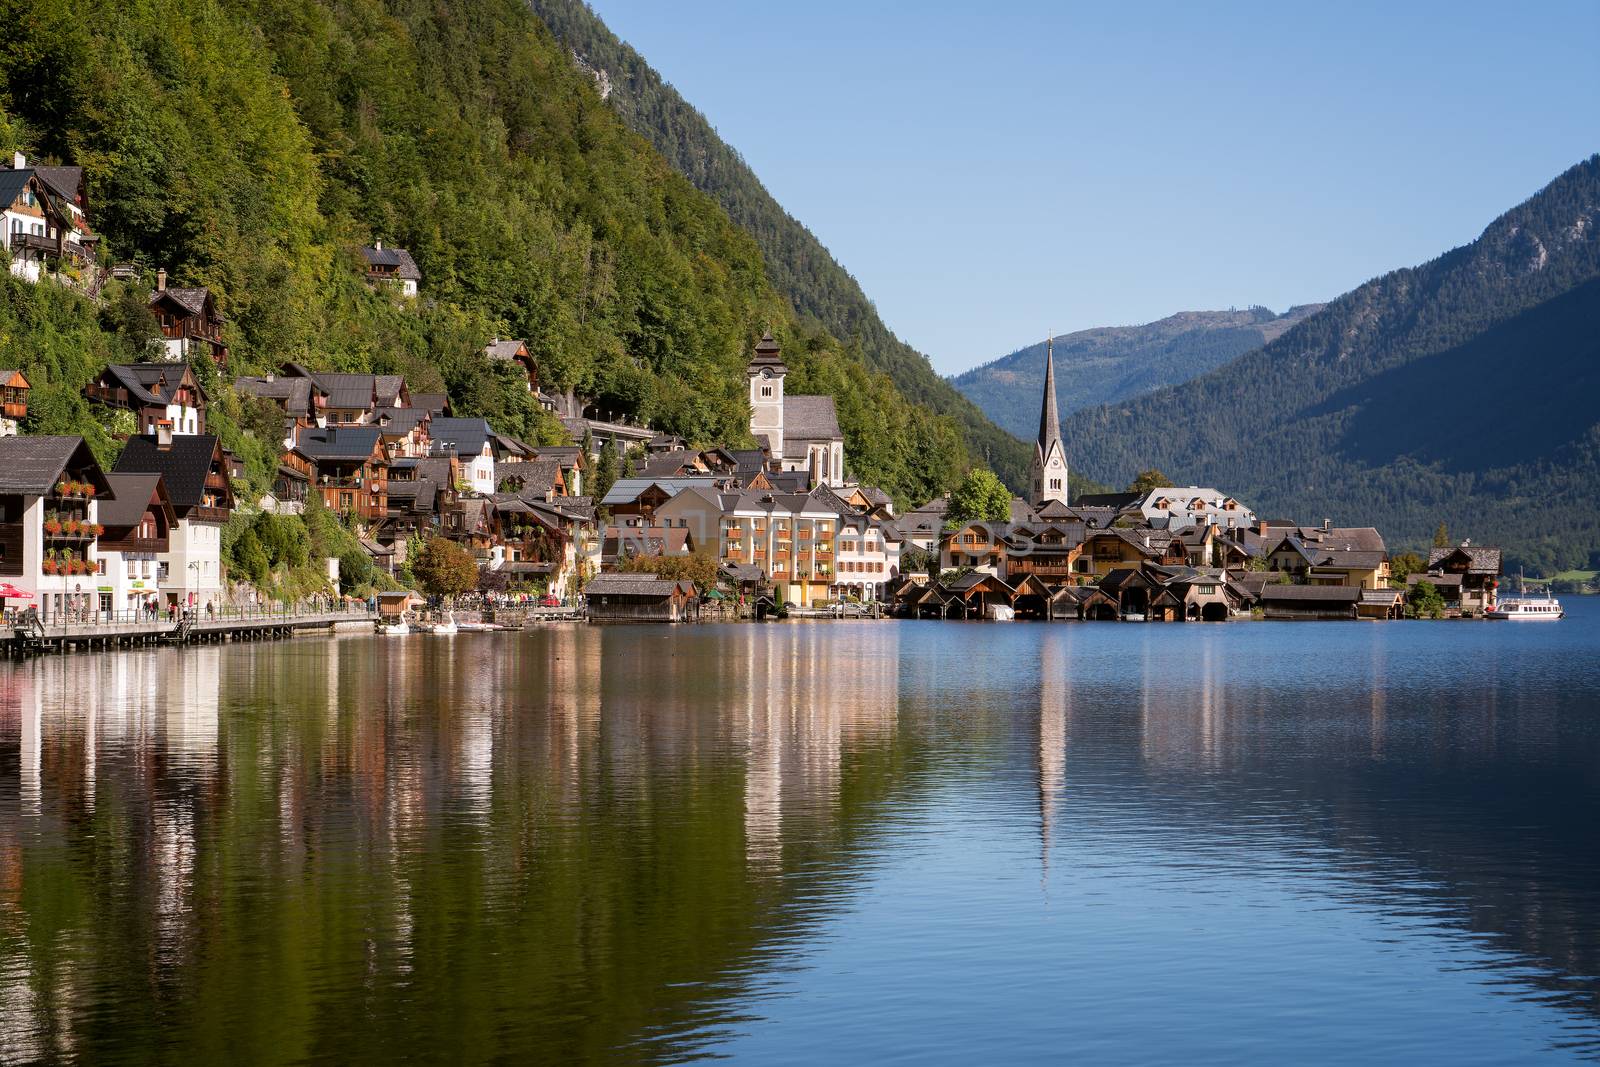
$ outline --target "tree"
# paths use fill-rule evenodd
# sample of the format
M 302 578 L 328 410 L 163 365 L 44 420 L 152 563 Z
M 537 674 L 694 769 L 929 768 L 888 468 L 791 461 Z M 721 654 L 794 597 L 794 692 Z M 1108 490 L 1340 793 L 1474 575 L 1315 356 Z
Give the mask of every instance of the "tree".
M 424 547 L 420 555 L 412 564 L 412 572 L 426 594 L 449 599 L 465 594 L 475 588 L 478 578 L 478 568 L 471 554 L 464 549 L 443 537 L 432 537 Z
M 996 476 L 986 469 L 974 467 L 952 491 L 946 515 L 946 526 L 957 525 L 971 521 L 1000 522 L 1008 521 L 1010 517 L 1011 494 Z
M 603 499 L 619 476 L 619 461 L 614 437 L 606 441 L 601 449 L 599 459 L 595 467 L 593 479 L 592 495 L 597 505 Z
M 1442 596 L 1434 585 L 1426 580 L 1418 582 L 1411 592 L 1409 607 L 1412 617 L 1437 619 L 1443 617 L 1445 604 Z
M 924 574 L 931 578 L 936 575 L 938 568 L 938 553 L 914 546 L 903 548 L 900 558 L 900 571 L 902 575 Z
M 637 573 L 649 573 L 668 580 L 687 580 L 693 582 L 702 594 L 709 593 L 716 583 L 718 568 L 716 558 L 709 553 L 699 551 L 685 555 L 668 556 L 662 555 L 631 555 L 624 560 L 619 568 L 622 572 Z
M 1438 548 L 1450 548 L 1452 543 L 1446 523 L 1441 521 L 1437 528 L 1433 538 L 1433 547 Z
M 1425 568 L 1425 563 L 1416 553 L 1406 552 L 1392 557 L 1390 561 L 1392 579 L 1403 585 L 1410 574 L 1422 572 Z
M 1128 488 L 1129 493 L 1145 494 L 1155 489 L 1172 486 L 1173 482 L 1162 472 L 1155 468 L 1149 468 L 1140 472 Z

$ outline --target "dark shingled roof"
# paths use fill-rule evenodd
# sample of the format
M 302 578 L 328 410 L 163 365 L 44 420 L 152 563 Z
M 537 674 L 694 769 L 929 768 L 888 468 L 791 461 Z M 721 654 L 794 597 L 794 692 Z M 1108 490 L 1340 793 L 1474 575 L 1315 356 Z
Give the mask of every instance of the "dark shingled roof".
M 1268 584 L 1262 587 L 1258 597 L 1264 602 L 1286 601 L 1295 602 L 1357 603 L 1362 597 L 1361 587 L 1281 584 Z
M 1457 552 L 1462 552 L 1468 555 L 1469 559 L 1468 573 L 1475 574 L 1500 575 L 1502 567 L 1502 552 L 1499 548 L 1462 545 L 1449 548 L 1435 548 L 1430 552 L 1428 567 L 1432 568 Z
M 426 410 L 435 415 L 443 414 L 447 406 L 447 396 L 443 393 L 413 393 L 411 397 L 412 405 L 415 408 Z
M 363 246 L 361 252 L 369 268 L 388 267 L 394 268 L 393 275 L 399 279 L 420 281 L 423 276 L 409 252 L 405 249 L 389 248 L 380 249 L 373 246 Z
M 542 497 L 544 493 L 553 490 L 557 478 L 561 472 L 561 463 L 555 458 L 498 464 L 495 472 L 497 482 L 504 484 L 509 480 L 519 480 L 523 483 L 517 491 L 522 494 L 536 494 Z
M 112 473 L 106 476 L 112 487 L 113 499 L 101 502 L 97 509 L 97 521 L 110 529 L 124 529 L 134 527 L 140 522 L 156 492 L 156 488 L 162 477 L 159 473 Z
M 830 396 L 801 396 L 785 396 L 783 413 L 784 425 L 783 433 L 785 441 L 817 441 L 843 438 L 838 424 L 834 399 Z
M 169 497 L 181 519 L 190 508 L 204 504 L 204 484 L 218 445 L 218 438 L 212 434 L 174 436 L 169 448 L 161 448 L 155 435 L 129 437 L 114 468 L 115 473 L 159 473 L 164 476 Z
M 275 377 L 271 380 L 261 377 L 237 377 L 233 384 L 238 391 L 278 402 L 284 407 L 286 413 L 293 417 L 310 417 L 314 414 L 313 389 L 317 387 L 313 379 L 301 377 Z
M 425 409 L 413 407 L 409 408 L 384 408 L 378 413 L 377 424 L 385 437 L 402 437 L 408 434 L 418 426 L 431 417 L 431 413 Z
M 479 455 L 493 433 L 487 421 L 481 418 L 435 418 L 430 427 L 430 434 L 433 440 L 432 452 L 436 456 L 447 456 L 453 451 L 457 456 L 471 458 Z
M 164 299 L 169 299 L 180 306 L 191 315 L 203 315 L 210 290 L 204 287 L 170 287 L 152 292 L 149 298 L 149 304 L 154 305 Z
M 92 463 L 92 456 L 82 438 L 77 436 L 13 436 L 0 439 L 0 493 L 22 493 L 42 495 L 49 491 L 81 448 L 84 454 L 76 458 L 80 463 L 86 458 Z
M 295 450 L 312 460 L 361 460 L 371 455 L 381 438 L 383 432 L 379 427 L 367 425 L 301 429 L 295 441 Z
M 353 409 L 372 410 L 377 402 L 378 376 L 369 374 L 349 373 L 317 373 L 314 380 L 328 395 L 328 407 L 339 409 Z
M 661 597 L 670 595 L 678 589 L 681 583 L 667 580 L 654 575 L 627 573 L 608 573 L 595 576 L 583 589 L 585 596 L 595 594 L 628 596 Z
M 31 168 L 47 186 L 49 190 L 70 201 L 76 203 L 83 184 L 83 168 L 76 166 L 48 166 L 42 165 Z
M 164 405 L 169 404 L 172 391 L 181 383 L 187 367 L 180 363 L 148 363 L 129 365 L 108 364 L 106 371 L 128 390 L 130 396 L 145 404 Z M 157 396 L 152 388 L 159 384 L 166 387 L 163 395 Z
M 33 168 L 0 169 L 0 208 L 8 208 L 23 191 L 34 176 Z

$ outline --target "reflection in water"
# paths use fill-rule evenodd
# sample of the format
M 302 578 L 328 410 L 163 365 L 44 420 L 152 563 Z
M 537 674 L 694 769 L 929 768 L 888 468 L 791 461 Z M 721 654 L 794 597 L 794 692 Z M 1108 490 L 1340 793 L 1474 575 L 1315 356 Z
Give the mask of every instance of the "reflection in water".
M 1581 604 L 1571 624 L 1539 637 L 1488 626 L 1124 627 L 903 624 L 553 628 L 517 637 L 318 640 L 42 659 L 0 668 L 0 1059 L 225 1058 L 255 1048 L 277 1059 L 383 1059 L 447 1048 L 452 1058 L 676 1059 L 699 1054 L 859 1060 L 895 1055 L 968 1061 L 1075 1046 L 1091 1059 L 1163 1057 L 1159 1034 L 1141 1029 L 1149 1001 L 1164 1005 L 1190 1059 L 1279 1058 L 1305 1046 L 1394 1055 L 1416 1040 L 1465 1060 L 1552 1050 L 1600 1054 L 1599 866 L 1590 821 L 1600 789 L 1596 662 L 1600 615 Z

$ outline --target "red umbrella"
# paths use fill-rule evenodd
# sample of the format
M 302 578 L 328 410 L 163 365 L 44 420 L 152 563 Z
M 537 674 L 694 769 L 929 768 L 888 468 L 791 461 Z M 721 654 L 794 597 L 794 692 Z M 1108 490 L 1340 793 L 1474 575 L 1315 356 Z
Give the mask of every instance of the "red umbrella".
M 33 599 L 34 594 L 26 591 L 20 590 L 8 583 L 0 583 L 0 600 L 7 599 L 17 599 L 22 600 Z

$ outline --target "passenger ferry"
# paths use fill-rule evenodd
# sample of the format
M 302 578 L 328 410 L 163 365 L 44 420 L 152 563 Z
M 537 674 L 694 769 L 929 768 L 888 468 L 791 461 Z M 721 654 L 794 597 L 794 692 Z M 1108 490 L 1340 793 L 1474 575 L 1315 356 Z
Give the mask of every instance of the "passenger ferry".
M 1490 619 L 1521 621 L 1554 621 L 1562 618 L 1565 614 L 1558 600 L 1547 597 L 1542 599 L 1522 598 L 1515 598 L 1499 601 L 1495 607 L 1486 612 L 1486 617 Z
M 1519 572 L 1519 596 L 1501 601 L 1484 613 L 1487 619 L 1522 621 L 1556 621 L 1565 615 L 1559 601 L 1549 595 L 1548 588 L 1543 598 L 1531 598 L 1526 595 L 1525 581 Z

